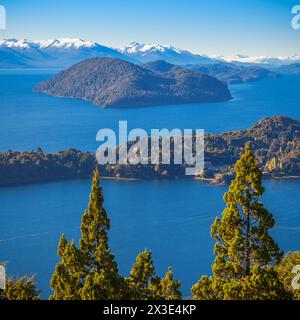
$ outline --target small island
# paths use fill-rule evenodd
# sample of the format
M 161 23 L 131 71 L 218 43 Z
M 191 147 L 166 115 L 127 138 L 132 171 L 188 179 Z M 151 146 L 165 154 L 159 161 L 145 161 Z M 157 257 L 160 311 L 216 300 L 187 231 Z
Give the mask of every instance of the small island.
M 230 92 L 226 83 L 204 73 L 181 67 L 172 66 L 167 72 L 159 72 L 150 70 L 149 66 L 141 66 L 120 59 L 104 57 L 102 58 L 94 58 L 88 59 L 74 65 L 68 69 L 59 73 L 52 78 L 37 85 L 35 91 L 58 97 L 75 98 L 89 101 L 96 105 L 104 107 L 139 107 L 163 105 L 185 104 L 226 101 L 232 98 Z

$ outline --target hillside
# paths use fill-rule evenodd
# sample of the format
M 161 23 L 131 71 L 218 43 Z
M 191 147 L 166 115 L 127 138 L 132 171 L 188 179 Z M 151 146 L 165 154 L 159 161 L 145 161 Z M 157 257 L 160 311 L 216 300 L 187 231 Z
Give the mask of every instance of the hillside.
M 247 130 L 205 135 L 205 171 L 197 178 L 208 178 L 221 183 L 230 181 L 233 177 L 233 166 L 243 150 L 245 143 L 249 143 L 265 175 L 271 177 L 300 177 L 300 121 L 282 116 L 263 119 Z M 54 154 L 48 154 L 40 150 L 29 152 L 18 152 L 12 151 L 0 152 L 0 185 L 7 185 L 60 179 L 81 178 L 90 176 L 96 163 L 94 155 L 88 152 L 81 152 L 74 149 Z M 191 178 L 185 175 L 185 165 L 174 165 L 171 161 L 171 165 L 113 165 L 101 166 L 100 170 L 103 177 L 158 179 Z
M 278 67 L 276 70 L 276 71 L 281 73 L 284 74 L 300 74 L 300 63 L 294 63 L 292 64 Z
M 227 85 L 213 77 L 197 72 L 182 68 L 174 68 L 168 72 L 162 73 L 154 72 L 142 67 L 120 59 L 110 58 L 93 58 L 81 62 L 58 74 L 51 79 L 41 83 L 36 87 L 36 91 L 55 96 L 83 99 L 104 107 L 135 107 L 150 106 L 172 104 L 181 104 L 224 101 L 232 98 Z
M 220 63 L 200 65 L 195 64 L 193 65 L 187 65 L 186 67 L 196 71 L 202 72 L 207 74 L 213 76 L 222 81 L 226 81 L 228 83 L 241 83 L 261 80 L 267 78 L 273 78 L 279 75 L 274 72 L 260 66 L 250 66 L 252 65 L 246 66 L 239 65 L 232 63 L 224 63 Z

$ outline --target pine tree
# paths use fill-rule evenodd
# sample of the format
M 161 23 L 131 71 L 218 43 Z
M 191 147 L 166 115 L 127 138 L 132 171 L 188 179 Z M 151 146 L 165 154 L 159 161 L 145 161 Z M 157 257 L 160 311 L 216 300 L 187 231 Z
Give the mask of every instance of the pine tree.
M 38 300 L 40 299 L 39 295 L 39 291 L 36 288 L 35 281 L 33 277 L 30 277 L 24 276 L 16 280 L 11 278 L 6 281 L 6 285 L 4 290 L 3 291 L 2 295 L 2 299 L 9 300 Z
M 68 242 L 64 234 L 60 238 L 58 249 L 58 257 L 62 259 L 56 266 L 55 271 L 51 279 L 50 286 L 54 291 L 50 299 L 53 300 L 79 300 L 80 296 L 79 292 L 82 287 L 82 283 L 84 275 L 84 266 L 82 254 L 80 250 L 76 248 L 74 241 Z
M 160 282 L 160 290 L 159 295 L 161 299 L 166 300 L 180 300 L 182 299 L 182 295 L 180 291 L 179 292 L 180 285 L 180 281 L 176 280 L 174 280 L 174 277 L 173 272 L 171 267 L 169 267 L 167 272 L 166 273 L 165 278 L 162 278 Z
M 108 241 L 108 237 L 107 233 L 110 227 L 110 221 L 103 206 L 104 201 L 103 196 L 102 189 L 99 184 L 100 180 L 98 168 L 96 169 L 93 177 L 92 188 L 88 209 L 85 212 L 82 218 L 81 230 L 82 236 L 80 240 L 80 248 L 85 261 L 85 269 L 88 276 L 85 280 L 81 292 L 82 299 L 96 299 L 100 300 L 109 299 L 122 299 L 126 290 L 124 280 L 118 273 L 118 268 L 110 249 Z
M 63 235 L 61 238 L 58 250 L 58 256 L 62 259 L 57 265 L 51 280 L 51 287 L 54 291 L 51 299 L 65 299 L 69 300 L 78 299 L 97 299 L 101 300 L 112 299 L 121 299 L 126 297 L 126 288 L 124 280 L 118 273 L 117 265 L 110 250 L 107 233 L 110 227 L 110 222 L 106 212 L 103 206 L 104 201 L 102 191 L 99 182 L 100 178 L 98 169 L 96 169 L 93 176 L 92 187 L 88 208 L 82 216 L 80 245 L 77 249 L 73 240 L 70 244 Z
M 262 174 L 250 149 L 247 144 L 244 153 L 235 165 L 236 176 L 224 197 L 227 205 L 222 214 L 221 218 L 217 217 L 211 228 L 211 235 L 216 241 L 214 252 L 216 256 L 212 267 L 213 277 L 204 276 L 192 289 L 193 299 L 248 299 L 273 299 L 286 297 L 285 291 L 279 281 L 277 273 L 272 266 L 280 260 L 282 256 L 278 246 L 269 234 L 269 230 L 274 226 L 275 222 L 273 216 L 263 205 L 260 200 L 265 191 L 262 185 Z
M 145 250 L 139 254 L 136 258 L 135 264 L 133 266 L 128 279 L 127 280 L 130 289 L 131 295 L 131 299 L 136 300 L 149 300 L 153 299 L 153 294 L 152 290 L 156 290 L 153 286 L 151 291 L 149 288 L 151 282 L 154 287 L 154 283 L 159 284 L 160 279 L 155 278 L 155 271 L 151 251 Z
M 131 299 L 136 300 L 180 300 L 182 297 L 180 290 L 179 292 L 180 283 L 178 280 L 174 280 L 172 270 L 170 266 L 166 273 L 165 278 L 162 278 L 155 276 L 155 270 L 151 251 L 145 250 L 138 255 L 130 273 L 130 277 L 127 280 L 129 286 Z

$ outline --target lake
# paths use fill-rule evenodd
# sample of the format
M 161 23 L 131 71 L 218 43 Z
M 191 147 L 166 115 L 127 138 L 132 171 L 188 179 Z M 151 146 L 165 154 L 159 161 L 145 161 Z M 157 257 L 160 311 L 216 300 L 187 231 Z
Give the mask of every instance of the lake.
M 289 76 L 246 84 L 236 85 L 231 88 L 234 99 L 226 102 L 205 104 L 166 106 L 131 109 L 103 109 L 86 102 L 78 100 L 52 97 L 37 93 L 33 93 L 32 89 L 37 83 L 51 76 L 40 71 L 34 74 L 24 72 L 15 74 L 2 71 L 0 75 L 0 151 L 9 149 L 18 150 L 30 150 L 39 147 L 47 151 L 57 151 L 72 147 L 82 150 L 95 151 L 99 145 L 96 141 L 96 133 L 103 128 L 109 128 L 117 130 L 119 120 L 127 120 L 129 129 L 136 128 L 141 128 L 150 132 L 151 128 L 205 129 L 206 132 L 221 132 L 226 130 L 243 129 L 252 125 L 264 117 L 281 114 L 293 117 L 300 118 L 300 76 Z
M 81 150 L 95 151 L 98 145 L 94 138 L 100 128 L 117 128 L 119 120 L 127 120 L 130 128 L 140 127 L 148 131 L 152 128 L 204 128 L 206 132 L 220 132 L 226 130 L 247 128 L 263 117 L 282 114 L 300 119 L 300 76 L 289 76 L 247 84 L 236 85 L 231 88 L 234 99 L 226 102 L 196 105 L 182 105 L 135 109 L 102 109 L 85 102 L 69 99 L 56 98 L 32 92 L 32 88 L 39 82 L 52 76 L 48 71 L 28 72 L 0 71 L 0 150 L 29 150 L 41 147 L 46 151 L 59 151 L 73 146 Z M 188 296 L 190 287 L 204 274 L 209 273 L 212 260 L 213 241 L 209 238 L 209 228 L 216 215 L 220 215 L 224 207 L 223 194 L 227 188 L 223 186 L 212 186 L 196 181 L 124 181 L 102 180 L 106 206 L 112 224 L 110 235 L 112 249 L 115 254 L 122 274 L 127 275 L 137 254 L 146 248 L 153 250 L 155 264 L 158 275 L 163 275 L 169 265 L 173 266 L 175 277 L 181 280 L 184 296 Z M 87 206 L 90 180 L 73 180 L 0 188 L 0 260 L 8 261 L 8 272 L 13 275 L 21 275 L 25 273 L 34 273 L 45 298 L 50 294 L 49 281 L 56 262 L 56 253 L 59 236 L 63 231 L 69 239 L 79 237 L 80 217 Z M 299 249 L 300 237 L 300 204 L 299 200 L 300 180 L 269 180 L 264 182 L 267 189 L 263 202 L 273 213 L 278 223 L 272 233 L 284 251 Z

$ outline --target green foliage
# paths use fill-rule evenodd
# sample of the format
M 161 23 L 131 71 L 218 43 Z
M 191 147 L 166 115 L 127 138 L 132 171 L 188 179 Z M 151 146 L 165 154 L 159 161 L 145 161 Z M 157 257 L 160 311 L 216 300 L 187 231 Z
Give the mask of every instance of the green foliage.
M 136 261 L 131 270 L 129 278 L 127 280 L 130 289 L 131 295 L 132 300 L 146 300 L 153 299 L 153 291 L 156 291 L 156 286 L 159 282 L 155 277 L 155 271 L 151 251 L 145 250 L 136 257 Z M 148 288 L 152 285 L 152 288 Z
M 32 277 L 28 278 L 27 276 L 24 276 L 20 278 L 15 280 L 13 279 L 8 279 L 6 282 L 5 290 L 3 290 L 3 294 L 2 297 L 6 300 L 39 300 L 39 293 L 36 288 L 34 278 Z
M 118 273 L 117 265 L 110 250 L 107 233 L 110 226 L 110 222 L 103 206 L 103 197 L 102 190 L 99 184 L 99 173 L 97 168 L 94 173 L 88 209 L 83 214 L 81 226 L 81 236 L 79 249 L 75 245 L 73 241 L 69 244 L 64 235 L 61 237 L 58 249 L 58 255 L 61 259 L 56 268 L 51 280 L 51 287 L 54 291 L 50 299 L 61 300 L 69 300 L 80 299 L 84 300 L 91 299 L 120 299 L 125 298 L 126 290 L 124 279 Z
M 137 256 L 136 261 L 131 270 L 129 278 L 126 279 L 129 287 L 131 299 L 136 300 L 180 300 L 182 297 L 181 293 L 179 289 L 181 283 L 173 278 L 173 273 L 171 268 L 169 268 L 164 278 L 162 279 L 156 276 L 155 275 L 155 270 L 152 258 L 152 254 L 149 250 L 145 250 Z
M 300 266 L 300 251 L 296 251 L 298 252 L 291 252 L 287 253 L 280 263 L 276 266 L 276 269 L 278 273 L 280 281 L 281 281 L 284 286 L 284 287 L 289 293 L 293 295 L 293 299 L 298 300 L 300 300 L 300 288 L 298 289 L 293 288 L 292 283 L 292 281 L 294 281 L 296 285 L 300 285 L 300 281 L 298 276 L 296 275 L 299 275 L 300 271 L 297 271 L 296 266 Z
M 53 294 L 49 299 L 56 300 L 76 300 L 80 299 L 79 291 L 82 286 L 82 278 L 84 274 L 84 265 L 82 253 L 76 247 L 74 241 L 68 242 L 64 235 L 62 235 L 59 242 L 58 251 L 58 257 L 62 259 L 56 266 L 55 271 L 51 279 L 50 286 L 54 290 Z
M 170 266 L 167 271 L 164 279 L 163 277 L 160 282 L 160 288 L 158 296 L 162 299 L 165 300 L 180 300 L 182 299 L 182 295 L 180 291 L 179 292 L 180 285 L 180 281 L 176 280 L 174 280 L 172 268 Z
M 249 147 L 247 145 L 244 153 L 235 165 L 236 176 L 224 198 L 227 205 L 222 214 L 221 218 L 217 217 L 211 228 L 211 236 L 217 241 L 214 248 L 215 260 L 212 267 L 213 277 L 204 276 L 192 289 L 193 299 L 282 299 L 287 297 L 286 293 L 278 278 L 277 273 L 272 266 L 280 260 L 282 255 L 278 246 L 269 234 L 269 230 L 274 226 L 275 222 L 273 216 L 259 201 L 264 192 L 262 185 L 262 174 Z

